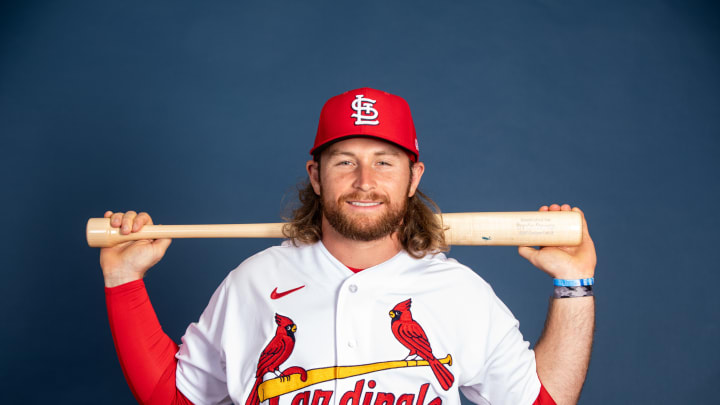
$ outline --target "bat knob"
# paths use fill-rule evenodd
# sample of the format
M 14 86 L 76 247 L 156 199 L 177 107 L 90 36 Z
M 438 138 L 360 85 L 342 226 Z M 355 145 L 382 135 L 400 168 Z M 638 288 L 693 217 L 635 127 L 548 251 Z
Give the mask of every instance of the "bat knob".
M 117 234 L 117 229 L 112 227 L 110 224 L 110 218 L 90 218 L 87 223 L 86 230 L 86 238 L 89 247 L 110 247 L 114 245 L 113 240 L 113 236 Z

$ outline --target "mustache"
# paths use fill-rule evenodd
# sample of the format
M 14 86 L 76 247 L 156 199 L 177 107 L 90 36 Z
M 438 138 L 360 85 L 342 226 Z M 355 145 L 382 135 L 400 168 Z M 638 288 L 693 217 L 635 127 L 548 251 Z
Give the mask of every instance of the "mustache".
M 352 192 L 339 197 L 338 202 L 340 203 L 348 201 L 371 201 L 376 202 L 387 203 L 388 199 L 386 196 L 378 194 L 374 192 L 368 193 L 356 192 Z

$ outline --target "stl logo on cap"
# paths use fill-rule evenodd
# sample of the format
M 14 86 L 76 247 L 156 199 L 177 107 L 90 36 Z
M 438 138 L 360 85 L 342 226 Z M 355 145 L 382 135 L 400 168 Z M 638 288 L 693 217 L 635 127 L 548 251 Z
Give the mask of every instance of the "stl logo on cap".
M 356 118 L 355 125 L 379 125 L 378 116 L 378 111 L 373 107 L 376 101 L 368 98 L 364 98 L 364 94 L 358 94 L 351 104 L 351 108 L 357 113 L 352 114 L 351 117 Z

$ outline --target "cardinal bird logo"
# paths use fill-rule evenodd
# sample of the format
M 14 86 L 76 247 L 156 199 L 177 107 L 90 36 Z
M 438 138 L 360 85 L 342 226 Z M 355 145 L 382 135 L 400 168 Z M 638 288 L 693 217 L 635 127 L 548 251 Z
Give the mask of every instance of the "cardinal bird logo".
M 259 405 L 259 399 L 257 391 L 259 386 L 263 381 L 263 376 L 267 373 L 273 373 L 280 377 L 290 373 L 280 373 L 279 366 L 286 361 L 292 352 L 295 344 L 295 334 L 297 327 L 290 318 L 275 313 L 275 320 L 277 327 L 275 335 L 270 341 L 262 352 L 259 358 L 256 375 L 256 380 L 250 395 L 246 401 L 246 405 Z
M 409 359 L 414 356 L 419 357 L 428 362 L 435 376 L 443 389 L 447 391 L 452 386 L 454 379 L 453 374 L 434 356 L 428 339 L 423 329 L 417 321 L 413 320 L 410 309 L 411 305 L 411 299 L 398 303 L 389 313 L 391 320 L 391 324 L 392 332 L 396 339 L 410 351 L 406 359 Z

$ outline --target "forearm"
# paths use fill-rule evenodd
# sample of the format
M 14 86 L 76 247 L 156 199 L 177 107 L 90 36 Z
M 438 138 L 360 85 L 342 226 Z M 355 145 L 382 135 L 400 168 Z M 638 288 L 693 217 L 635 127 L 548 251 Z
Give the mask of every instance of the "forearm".
M 178 349 L 177 345 L 164 333 L 157 319 L 142 281 L 132 282 L 113 288 L 106 288 L 106 301 L 110 325 L 117 353 L 126 379 L 137 401 L 142 404 L 191 404 L 176 388 L 175 381 L 176 360 L 174 356 Z
M 594 330 L 595 316 L 595 304 L 594 297 L 579 297 L 575 298 L 551 298 L 544 330 L 534 349 L 536 358 L 538 377 L 558 405 L 573 404 L 577 403 L 586 376 L 589 363 Z

